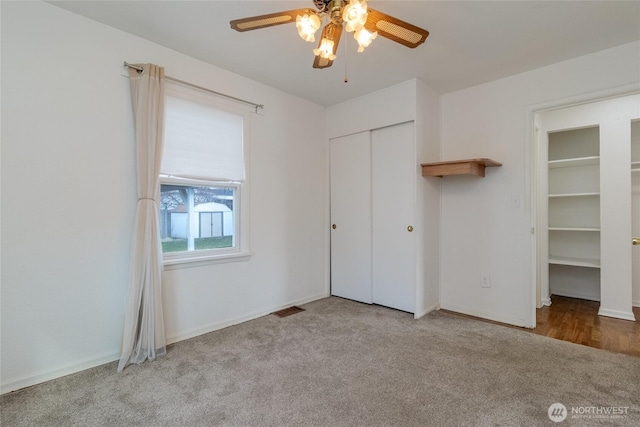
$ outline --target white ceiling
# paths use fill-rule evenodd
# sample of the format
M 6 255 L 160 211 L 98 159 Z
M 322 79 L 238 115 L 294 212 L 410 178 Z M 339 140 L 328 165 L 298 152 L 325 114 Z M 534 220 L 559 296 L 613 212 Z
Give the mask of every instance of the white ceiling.
M 258 1 L 237 0 L 233 1 L 53 1 L 55 5 L 279 89 L 326 106 L 417 77 L 440 93 L 449 92 L 640 39 L 640 1 L 387 1 L 369 0 L 370 7 L 428 30 L 430 34 L 425 43 L 415 49 L 410 49 L 379 36 L 364 53 L 358 53 L 351 34 L 344 34 L 333 67 L 324 70 L 312 68 L 314 43 L 307 43 L 298 37 L 295 25 L 289 24 L 241 33 L 231 30 L 228 22 L 233 19 L 313 6 L 312 0 L 262 0 Z M 344 84 L 345 64 L 350 82 Z

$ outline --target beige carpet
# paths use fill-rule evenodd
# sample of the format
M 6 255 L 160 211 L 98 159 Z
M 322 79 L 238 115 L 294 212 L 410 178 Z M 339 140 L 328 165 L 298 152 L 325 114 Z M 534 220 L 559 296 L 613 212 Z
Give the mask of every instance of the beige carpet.
M 306 311 L 284 318 L 269 316 L 172 345 L 164 359 L 129 368 L 117 375 L 115 362 L 0 397 L 1 427 L 18 426 L 354 426 L 451 426 L 640 425 L 640 359 L 564 342 L 521 331 L 434 311 L 416 322 L 408 313 L 329 297 L 303 306 Z M 547 410 L 554 403 L 561 403 L 570 411 L 567 419 L 558 425 L 550 421 Z M 614 407 L 627 413 L 613 417 L 587 413 Z

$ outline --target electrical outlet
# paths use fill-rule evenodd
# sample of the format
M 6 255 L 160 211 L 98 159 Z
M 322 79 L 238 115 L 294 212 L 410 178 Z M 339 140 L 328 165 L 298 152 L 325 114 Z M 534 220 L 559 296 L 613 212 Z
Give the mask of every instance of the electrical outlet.
M 481 287 L 486 288 L 490 288 L 491 286 L 491 279 L 489 275 L 483 275 L 481 278 Z

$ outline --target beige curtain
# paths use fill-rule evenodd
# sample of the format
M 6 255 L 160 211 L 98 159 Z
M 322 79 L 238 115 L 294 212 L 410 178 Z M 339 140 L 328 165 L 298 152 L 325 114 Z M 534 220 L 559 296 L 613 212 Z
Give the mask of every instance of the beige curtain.
M 131 271 L 122 345 L 122 352 L 118 367 L 119 373 L 129 364 L 134 363 L 138 364 L 165 355 L 166 349 L 162 303 L 161 277 L 162 269 L 162 256 L 159 232 L 158 200 L 159 196 L 159 174 L 162 155 L 164 119 L 164 68 L 151 64 L 144 64 L 142 72 L 129 68 L 137 157 L 137 194 L 138 198 L 135 222 Z

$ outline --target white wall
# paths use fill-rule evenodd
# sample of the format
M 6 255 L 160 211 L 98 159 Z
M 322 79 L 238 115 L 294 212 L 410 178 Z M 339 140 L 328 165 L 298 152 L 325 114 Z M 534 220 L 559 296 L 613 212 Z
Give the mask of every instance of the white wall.
M 309 116 L 324 121 L 324 108 L 114 29 L 41 2 L 2 2 L 2 219 L 1 392 L 5 392 L 116 359 L 120 350 L 135 203 L 134 146 L 128 80 L 120 75 L 123 62 L 151 62 L 165 66 L 170 76 L 267 105 L 265 116 L 252 116 L 250 159 L 250 249 L 254 254 L 250 261 L 165 271 L 163 278 L 166 333 L 171 342 L 270 312 L 289 304 L 312 300 L 328 294 L 326 188 L 325 134 L 306 132 Z
M 419 216 L 423 217 L 423 234 L 418 243 L 424 266 L 422 270 L 424 276 L 422 280 L 424 287 L 418 293 L 416 313 L 417 317 L 440 307 L 440 269 L 441 185 L 442 179 L 422 177 L 420 163 L 428 163 L 440 160 L 440 97 L 432 89 L 419 80 L 416 85 L 417 96 L 416 117 L 417 156 L 419 164 L 416 165 L 417 171 L 417 179 L 418 197 L 417 206 L 421 211 Z
M 353 134 L 358 132 L 371 130 L 415 120 L 416 116 L 416 80 L 410 80 L 405 82 L 340 103 L 327 108 L 327 138 L 333 138 Z
M 531 200 L 529 164 L 532 134 L 533 109 L 542 105 L 560 105 L 570 100 L 594 98 L 611 88 L 637 86 L 640 79 L 640 43 L 635 42 L 467 89 L 443 95 L 441 99 L 441 140 L 442 160 L 489 157 L 502 162 L 503 167 L 487 169 L 487 176 L 483 179 L 465 176 L 444 178 L 442 183 L 441 304 L 443 308 L 519 325 L 534 325 L 531 240 Z M 480 288 L 480 277 L 485 274 L 491 274 L 491 288 Z M 520 207 L 511 207 L 511 195 L 520 199 Z

